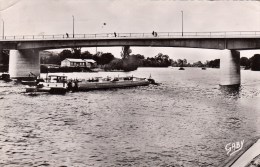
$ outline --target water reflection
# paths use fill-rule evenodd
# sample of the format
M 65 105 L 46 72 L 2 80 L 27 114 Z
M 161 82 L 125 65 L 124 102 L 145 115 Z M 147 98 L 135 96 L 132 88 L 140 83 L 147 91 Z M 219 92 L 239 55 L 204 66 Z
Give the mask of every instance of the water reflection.
M 238 85 L 220 85 L 220 89 L 221 93 L 225 96 L 224 97 L 230 98 L 234 98 L 236 99 L 240 97 L 241 88 L 242 88 L 240 84 L 236 84 Z

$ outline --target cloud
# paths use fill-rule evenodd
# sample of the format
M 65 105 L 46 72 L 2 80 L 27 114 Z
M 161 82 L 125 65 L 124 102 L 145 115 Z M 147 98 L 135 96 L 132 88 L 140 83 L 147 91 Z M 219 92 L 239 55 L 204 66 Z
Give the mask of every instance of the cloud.
M 163 32 L 181 32 L 181 11 L 184 11 L 184 32 L 225 31 L 259 31 L 260 25 L 260 1 L 186 1 L 128 0 L 20 0 L 0 0 L 0 9 L 8 9 L 1 12 L 1 17 L 5 22 L 5 35 L 29 35 L 44 34 L 46 35 L 72 33 L 72 15 L 75 16 L 75 34 L 111 33 L 115 32 L 120 33 L 151 33 L 152 31 Z M 134 53 L 140 52 L 147 56 L 154 56 L 160 52 L 170 55 L 180 57 L 184 55 L 191 60 L 199 58 L 203 55 L 210 59 L 209 52 L 216 53 L 213 49 L 207 52 L 203 50 L 198 51 L 193 49 L 161 48 L 133 48 Z M 110 48 L 105 51 L 112 51 L 119 54 L 121 49 L 115 48 Z M 106 22 L 106 26 L 102 25 Z

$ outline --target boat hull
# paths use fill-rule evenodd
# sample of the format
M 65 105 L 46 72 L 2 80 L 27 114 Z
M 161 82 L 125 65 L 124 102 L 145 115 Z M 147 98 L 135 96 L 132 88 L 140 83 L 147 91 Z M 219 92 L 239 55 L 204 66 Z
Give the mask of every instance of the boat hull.
M 62 88 L 56 87 L 52 88 L 49 90 L 50 95 L 51 94 L 66 94 L 67 90 L 68 89 L 64 88 L 60 87 Z
M 25 85 L 33 86 L 37 84 L 37 82 L 35 81 L 23 81 L 21 82 L 24 86 Z
M 26 87 L 26 92 L 50 92 L 51 88 L 47 87 L 39 88 L 35 86 L 28 86 L 30 87 Z
M 26 90 L 27 93 L 38 92 L 47 92 L 51 94 L 66 94 L 67 90 L 66 88 L 62 87 L 51 87 L 53 88 L 48 87 L 38 88 L 33 86 L 31 87 L 27 87 Z
M 121 88 L 130 87 L 143 86 L 147 86 L 149 85 L 149 81 L 144 80 L 138 81 L 133 81 L 129 80 L 130 81 L 119 81 L 101 82 L 90 82 L 86 81 L 80 82 L 78 84 L 78 90 L 81 91 L 95 90 L 102 89 L 106 89 Z

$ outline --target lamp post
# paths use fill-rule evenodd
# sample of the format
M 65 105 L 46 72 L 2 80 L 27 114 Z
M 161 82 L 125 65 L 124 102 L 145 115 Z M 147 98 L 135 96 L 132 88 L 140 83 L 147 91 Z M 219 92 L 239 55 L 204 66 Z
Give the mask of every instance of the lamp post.
M 183 35 L 183 11 L 181 11 L 182 15 L 182 37 Z
M 4 39 L 4 20 L 2 19 L 3 24 L 3 28 L 2 39 Z
M 73 39 L 74 37 L 74 15 L 72 15 L 73 21 Z

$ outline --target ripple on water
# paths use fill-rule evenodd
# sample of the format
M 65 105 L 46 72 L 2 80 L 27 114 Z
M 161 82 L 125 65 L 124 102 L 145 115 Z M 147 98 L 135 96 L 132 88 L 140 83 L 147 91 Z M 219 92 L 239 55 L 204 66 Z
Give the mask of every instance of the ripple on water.
M 62 96 L 45 94 L 32 97 L 22 93 L 25 87 L 17 85 L 8 86 L 0 82 L 0 151 L 4 154 L 0 154 L 0 166 L 126 166 L 164 166 L 187 167 L 216 166 L 226 158 L 224 147 L 227 143 L 243 139 L 247 140 L 251 137 L 260 133 L 256 123 L 259 116 L 257 102 L 260 90 L 256 84 L 250 84 L 251 78 L 242 88 L 238 94 L 226 94 L 221 92 L 217 84 L 218 80 L 217 70 L 211 68 L 206 71 L 190 69 L 181 72 L 174 69 L 153 69 L 145 68 L 133 72 L 135 76 L 147 77 L 151 72 L 156 81 L 162 83 L 159 87 L 154 85 L 144 87 L 71 93 Z M 88 75 L 84 73 L 68 74 L 69 75 Z M 246 83 L 243 78 L 248 76 L 242 74 L 242 82 Z M 251 81 L 256 83 L 255 79 Z

